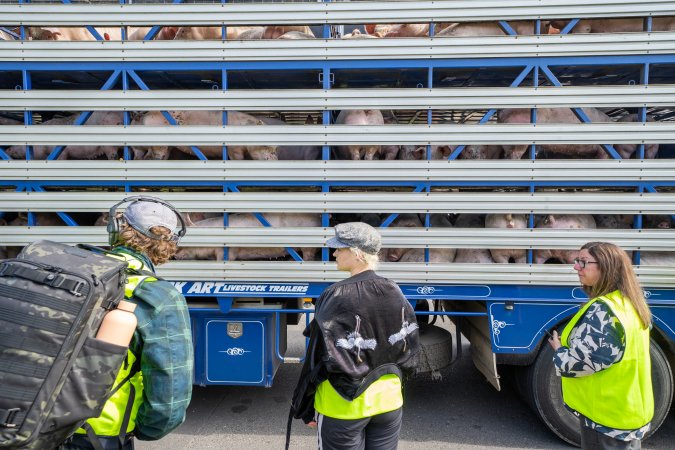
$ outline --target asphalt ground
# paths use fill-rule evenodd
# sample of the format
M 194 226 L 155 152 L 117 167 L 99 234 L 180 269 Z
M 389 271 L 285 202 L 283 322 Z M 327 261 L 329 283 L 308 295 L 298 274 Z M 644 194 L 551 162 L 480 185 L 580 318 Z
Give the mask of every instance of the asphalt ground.
M 428 377 L 411 380 L 407 387 L 403 424 L 399 448 L 404 450 L 451 449 L 569 449 L 573 448 L 559 439 L 543 425 L 508 383 L 503 383 L 501 392 L 496 391 L 473 366 L 470 356 L 470 347 L 465 344 L 463 357 L 446 372 L 441 381 L 433 381 Z M 137 450 L 241 449 L 253 450 L 283 449 L 290 399 L 300 371 L 300 365 L 282 365 L 278 370 L 273 388 L 223 386 L 195 387 L 186 422 L 174 432 L 160 441 L 150 442 L 137 442 Z M 643 442 L 643 449 L 671 450 L 675 448 L 675 407 L 660 430 L 651 438 Z M 316 449 L 315 432 L 296 419 L 293 425 L 291 449 Z M 302 350 L 298 327 L 289 327 L 290 354 L 297 355 Z

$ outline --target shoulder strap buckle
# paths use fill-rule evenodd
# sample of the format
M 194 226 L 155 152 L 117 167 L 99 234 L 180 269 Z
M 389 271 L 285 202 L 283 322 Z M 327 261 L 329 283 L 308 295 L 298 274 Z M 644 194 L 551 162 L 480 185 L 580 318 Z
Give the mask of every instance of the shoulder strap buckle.
M 9 409 L 0 409 L 0 427 L 11 428 L 15 428 L 17 425 L 13 423 L 14 419 L 21 409 L 18 408 L 13 408 Z

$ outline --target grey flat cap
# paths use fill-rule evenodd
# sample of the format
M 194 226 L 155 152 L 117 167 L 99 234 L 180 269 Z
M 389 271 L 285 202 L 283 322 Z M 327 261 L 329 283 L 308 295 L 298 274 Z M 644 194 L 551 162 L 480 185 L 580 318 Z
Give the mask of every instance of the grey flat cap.
M 378 231 L 368 224 L 361 222 L 351 222 L 335 225 L 335 237 L 331 238 L 326 242 L 326 246 L 330 248 L 343 248 L 352 247 L 357 248 L 365 252 L 373 255 L 377 254 L 381 247 L 381 237 Z

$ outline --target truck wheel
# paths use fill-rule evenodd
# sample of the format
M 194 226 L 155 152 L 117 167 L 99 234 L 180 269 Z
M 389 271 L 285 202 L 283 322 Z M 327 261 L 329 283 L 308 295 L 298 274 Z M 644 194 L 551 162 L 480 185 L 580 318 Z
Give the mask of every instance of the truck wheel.
M 525 398 L 535 412 L 551 431 L 563 440 L 576 446 L 580 445 L 579 419 L 563 405 L 560 377 L 556 376 L 555 369 L 552 362 L 554 350 L 548 345 L 544 345 L 535 361 L 526 372 L 526 387 Z M 666 356 L 657 344 L 653 340 L 650 344 L 650 351 L 652 363 L 652 378 L 655 401 L 655 412 L 651 428 L 647 437 L 654 433 L 663 423 L 669 412 L 673 395 L 673 376 Z
M 419 356 L 419 361 L 417 374 L 428 373 L 436 374 L 441 370 L 449 366 L 452 358 L 452 334 L 446 329 L 431 325 L 420 326 L 420 337 L 419 341 L 421 349 Z

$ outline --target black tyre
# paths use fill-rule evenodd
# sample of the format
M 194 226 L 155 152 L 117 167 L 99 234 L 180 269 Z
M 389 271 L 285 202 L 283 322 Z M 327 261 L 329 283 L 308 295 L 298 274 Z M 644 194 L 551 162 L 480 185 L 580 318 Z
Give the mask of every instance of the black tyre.
M 452 358 L 452 335 L 448 330 L 432 325 L 420 326 L 420 345 L 421 349 L 417 373 L 429 373 L 437 372 L 449 366 Z
M 560 377 L 556 376 L 554 367 L 552 363 L 553 351 L 549 345 L 544 345 L 535 361 L 524 373 L 526 377 L 525 384 L 525 399 L 539 417 L 551 431 L 563 440 L 576 446 L 580 446 L 579 422 L 577 418 L 563 406 Z M 673 395 L 673 375 L 666 356 L 653 340 L 650 345 L 650 351 L 652 363 L 652 378 L 655 401 L 655 411 L 651 429 L 647 437 L 654 433 L 662 424 L 669 412 Z

